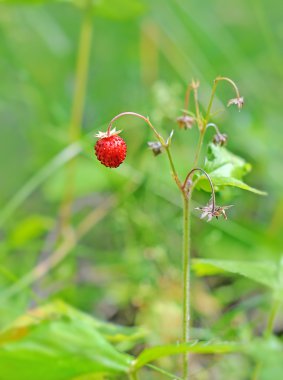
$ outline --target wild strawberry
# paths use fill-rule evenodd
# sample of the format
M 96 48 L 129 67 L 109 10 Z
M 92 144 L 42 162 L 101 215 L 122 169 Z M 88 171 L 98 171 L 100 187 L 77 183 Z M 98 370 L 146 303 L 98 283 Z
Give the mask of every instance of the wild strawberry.
M 124 140 L 118 135 L 121 131 L 117 131 L 114 127 L 114 129 L 108 133 L 109 132 L 100 132 L 96 135 L 99 139 L 96 143 L 94 149 L 95 149 L 95 153 L 99 161 L 104 165 L 111 168 L 116 168 L 125 160 L 127 151 L 127 146 Z

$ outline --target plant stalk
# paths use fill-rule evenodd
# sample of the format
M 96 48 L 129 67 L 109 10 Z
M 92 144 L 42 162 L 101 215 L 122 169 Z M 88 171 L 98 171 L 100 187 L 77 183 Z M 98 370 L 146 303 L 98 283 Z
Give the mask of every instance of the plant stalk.
M 69 128 L 69 139 L 70 145 L 80 139 L 85 101 L 88 72 L 91 48 L 92 30 L 92 7 L 91 0 L 85 0 L 84 7 L 84 11 L 79 40 L 77 63 L 75 78 L 75 85 L 71 112 L 71 116 Z M 75 179 L 76 169 L 76 159 L 74 158 L 68 163 L 62 204 L 61 207 L 61 220 L 63 229 L 67 226 L 71 217 L 71 209 L 74 196 Z
M 174 165 L 170 149 L 169 147 L 166 147 L 166 151 L 170 166 L 173 178 L 181 192 L 183 193 L 183 191 L 181 183 L 177 174 L 177 172 Z
M 203 143 L 204 137 L 206 130 L 206 126 L 205 124 L 203 128 L 200 132 L 199 139 L 198 143 L 195 157 L 193 165 L 193 167 L 196 167 L 198 164 L 198 162 L 201 150 Z
M 138 376 L 136 372 L 133 372 L 129 374 L 129 379 L 132 380 L 138 380 Z
M 184 195 L 183 198 L 183 319 L 182 323 L 183 327 L 183 343 L 188 343 L 190 338 L 190 195 Z M 189 355 L 185 353 L 183 357 L 183 380 L 189 380 Z
M 264 336 L 267 340 L 272 334 L 272 333 L 276 317 L 281 304 L 282 303 L 278 300 L 275 300 L 272 306 L 267 323 L 267 325 L 264 334 Z

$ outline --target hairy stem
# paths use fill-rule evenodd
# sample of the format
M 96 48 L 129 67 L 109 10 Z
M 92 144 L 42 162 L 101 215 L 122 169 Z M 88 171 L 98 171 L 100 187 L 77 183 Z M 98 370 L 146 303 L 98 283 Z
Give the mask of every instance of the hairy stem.
M 215 209 L 215 193 L 213 185 L 211 180 L 209 176 L 203 169 L 199 168 L 193 168 L 188 174 L 182 186 L 183 194 L 183 323 L 183 343 L 188 343 L 190 339 L 190 322 L 191 318 L 190 309 L 190 264 L 191 260 L 190 237 L 190 204 L 193 188 L 188 188 L 188 182 L 192 174 L 196 171 L 201 171 L 206 177 L 210 184 L 212 193 L 212 213 Z M 183 354 L 183 380 L 189 380 L 189 354 Z
M 170 166 L 173 178 L 181 192 L 183 192 L 182 186 L 176 171 L 175 166 L 173 162 L 172 156 L 171 153 L 169 146 L 168 145 L 165 149 L 166 151 Z
M 92 8 L 91 0 L 85 0 L 84 7 L 84 11 L 80 35 L 78 50 L 77 65 L 75 79 L 75 86 L 71 112 L 71 116 L 69 130 L 69 140 L 71 144 L 79 140 L 81 133 L 82 122 L 86 91 L 86 87 L 88 72 L 91 47 L 92 27 L 92 15 L 91 6 Z M 67 166 L 67 169 L 64 194 L 61 209 L 61 214 L 62 226 L 65 227 L 68 225 L 71 215 L 71 209 L 74 196 L 75 177 L 76 169 L 76 159 L 72 159 Z
M 183 320 L 182 324 L 183 328 L 183 335 L 182 337 L 183 343 L 188 343 L 190 338 L 190 196 L 188 197 L 184 196 L 183 199 Z M 189 378 L 189 354 L 185 353 L 183 357 L 183 379 L 186 380 Z

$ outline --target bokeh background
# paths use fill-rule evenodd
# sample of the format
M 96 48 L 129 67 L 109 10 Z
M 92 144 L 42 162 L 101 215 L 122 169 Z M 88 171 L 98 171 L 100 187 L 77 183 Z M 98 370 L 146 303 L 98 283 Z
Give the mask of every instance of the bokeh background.
M 220 202 L 236 205 L 229 212 L 229 220 L 205 223 L 193 212 L 192 243 L 194 257 L 251 260 L 279 260 L 282 253 L 283 231 L 282 135 L 283 21 L 279 0 L 197 1 L 170 0 L 140 1 L 99 1 L 93 15 L 93 31 L 80 145 L 70 144 L 69 131 L 82 13 L 81 7 L 68 2 L 25 3 L 12 1 L 0 4 L 0 203 L 0 286 L 3 297 L 0 306 L 0 327 L 4 326 L 33 305 L 59 298 L 97 317 L 126 325 L 140 324 L 149 330 L 151 344 L 175 341 L 180 334 L 181 296 L 181 234 L 182 224 L 181 199 L 171 176 L 165 156 L 153 157 L 146 144 L 154 138 L 142 121 L 127 117 L 116 123 L 128 145 L 128 159 L 118 170 L 111 170 L 100 165 L 93 153 L 96 131 L 105 129 L 110 119 L 120 112 L 133 111 L 146 115 L 164 135 L 175 129 L 172 150 L 180 176 L 185 176 L 192 163 L 198 132 L 179 130 L 175 121 L 183 106 L 186 87 L 192 78 L 200 80 L 200 103 L 206 107 L 214 78 L 219 75 L 229 76 L 237 83 L 246 102 L 240 114 L 236 108 L 225 109 L 226 102 L 234 95 L 229 85 L 221 84 L 217 93 L 214 122 L 229 136 L 229 149 L 245 158 L 254 168 L 247 178 L 249 185 L 268 191 L 268 196 L 262 197 L 240 190 L 228 190 L 219 196 Z M 221 336 L 227 339 L 241 338 L 262 332 L 269 306 L 269 295 L 266 290 L 242 278 L 224 277 L 205 281 L 194 278 L 192 303 L 196 336 Z M 76 244 L 63 248 L 57 235 L 60 211 L 68 179 L 66 166 L 72 156 L 76 156 L 74 201 L 71 222 L 73 230 L 81 233 Z M 233 358 L 224 362 L 213 362 L 214 367 L 221 366 L 228 374 L 235 367 L 235 379 L 244 379 L 237 361 Z M 40 279 L 33 270 L 52 257 L 50 267 Z M 195 194 L 195 203 L 207 202 L 208 194 Z M 283 317 L 278 317 L 276 328 L 279 335 L 283 330 Z M 201 379 L 212 378 L 211 369 L 202 371 Z M 243 361 L 241 367 L 244 374 L 247 363 Z

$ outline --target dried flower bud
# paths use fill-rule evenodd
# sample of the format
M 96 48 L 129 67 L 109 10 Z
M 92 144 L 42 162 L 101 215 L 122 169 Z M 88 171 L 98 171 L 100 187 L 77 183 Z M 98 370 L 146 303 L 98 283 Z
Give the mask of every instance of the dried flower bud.
M 162 147 L 161 143 L 157 141 L 158 142 L 149 142 L 147 143 L 149 147 L 152 151 L 154 155 L 155 156 L 156 156 L 162 153 Z
M 194 118 L 188 115 L 184 115 L 177 118 L 177 122 L 180 128 L 183 129 L 191 129 L 195 120 Z
M 228 138 L 227 134 L 222 134 L 219 132 L 215 134 L 213 138 L 213 142 L 215 145 L 219 145 L 222 146 L 226 144 Z
M 234 104 L 237 105 L 238 109 L 241 110 L 244 104 L 244 98 L 242 97 L 238 97 L 236 98 L 230 99 L 227 105 L 229 108 L 229 106 Z
M 213 207 L 212 198 L 207 205 L 202 207 L 198 207 L 194 209 L 201 211 L 202 214 L 201 214 L 200 218 L 203 219 L 206 217 L 207 217 L 208 222 L 212 220 L 212 219 L 214 216 L 217 220 L 219 216 L 223 216 L 225 220 L 227 220 L 227 216 L 225 210 L 230 208 L 234 206 L 233 205 L 225 206 L 219 206 L 215 205 L 214 210 Z

